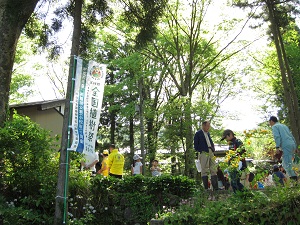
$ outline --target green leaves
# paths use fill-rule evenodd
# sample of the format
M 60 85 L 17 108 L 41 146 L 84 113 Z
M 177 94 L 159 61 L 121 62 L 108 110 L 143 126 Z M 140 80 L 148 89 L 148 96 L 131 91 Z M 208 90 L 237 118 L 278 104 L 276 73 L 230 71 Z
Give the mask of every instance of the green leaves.
M 133 0 L 126 1 L 124 0 L 125 7 L 125 11 L 124 16 L 128 20 L 130 25 L 138 29 L 138 33 L 136 37 L 136 45 L 138 49 L 144 47 L 150 41 L 154 38 L 157 33 L 157 24 L 161 16 L 164 12 L 166 5 L 167 1 L 163 0 L 159 1 L 155 0 Z
M 14 114 L 12 119 L 6 122 L 0 130 L 0 171 L 1 175 L 0 180 L 0 189 L 2 194 L 8 202 L 13 202 L 14 207 L 4 210 L 6 221 L 10 221 L 11 217 L 7 214 L 11 214 L 15 221 L 19 222 L 15 224 L 21 224 L 21 221 L 30 223 L 34 221 L 38 223 L 47 222 L 46 224 L 51 224 L 48 219 L 53 217 L 53 204 L 56 187 L 57 171 L 57 161 L 56 154 L 58 153 L 51 148 L 52 140 L 48 131 L 44 130 L 30 120 L 29 118 Z
M 184 224 L 189 214 L 194 219 L 188 223 L 191 224 L 237 224 L 246 224 L 253 225 L 260 224 L 264 225 L 271 224 L 289 224 L 294 225 L 298 224 L 299 215 L 297 209 L 300 205 L 299 187 L 296 188 L 282 188 L 265 190 L 264 192 L 258 191 L 253 191 L 241 192 L 231 196 L 230 198 L 214 201 L 208 201 L 200 197 L 201 195 L 197 194 L 194 198 L 194 203 L 193 207 L 188 207 L 182 206 L 176 210 L 174 214 L 161 215 L 162 219 L 165 215 L 165 220 L 171 224 L 176 221 L 176 224 Z
M 91 215 L 96 218 L 92 219 L 90 224 L 103 224 L 109 220 L 109 224 L 116 224 L 119 220 L 123 223 L 129 223 L 138 222 L 145 225 L 158 212 L 170 207 L 172 203 L 174 207 L 179 205 L 181 199 L 185 199 L 191 197 L 195 189 L 195 181 L 183 176 L 177 176 L 145 177 L 141 175 L 135 176 L 125 176 L 124 179 L 116 179 L 112 177 L 106 178 L 99 176 L 94 177 L 87 182 L 84 187 L 77 182 L 73 181 L 70 187 L 70 198 L 72 205 L 68 211 L 77 218 L 71 222 L 76 222 L 77 219 L 83 220 Z M 96 211 L 88 213 L 81 209 L 87 206 Z M 83 178 L 83 173 L 77 173 L 77 176 Z

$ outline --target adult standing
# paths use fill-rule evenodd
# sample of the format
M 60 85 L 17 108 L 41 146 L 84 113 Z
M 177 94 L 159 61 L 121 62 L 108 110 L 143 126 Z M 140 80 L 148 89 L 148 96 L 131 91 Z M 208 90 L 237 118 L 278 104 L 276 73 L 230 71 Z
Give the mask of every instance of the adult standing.
M 214 144 L 210 136 L 209 130 L 210 128 L 210 123 L 209 121 L 205 121 L 203 122 L 202 123 L 202 129 L 197 131 L 194 136 L 194 148 L 198 154 L 198 157 L 200 161 L 201 167 L 201 175 L 203 183 L 205 189 L 208 189 L 208 173 L 210 172 L 211 177 L 211 181 L 213 188 L 213 190 L 218 190 L 217 166 L 217 165 L 214 159 L 214 154 L 213 152 L 215 151 Z
M 108 166 L 109 176 L 121 179 L 123 174 L 124 162 L 125 162 L 124 157 L 116 148 L 114 144 L 110 144 L 109 148 L 110 152 L 109 156 L 108 157 Z
M 96 165 L 99 161 L 99 156 L 98 152 L 95 151 L 94 153 L 84 154 L 84 159 L 85 160 L 81 161 L 81 170 L 89 170 L 93 176 L 94 175 L 96 174 Z
M 277 154 L 282 148 L 282 165 L 290 179 L 297 181 L 297 176 L 295 172 L 292 168 L 292 161 L 295 154 L 295 152 L 297 148 L 296 142 L 288 127 L 286 125 L 279 123 L 277 117 L 273 116 L 271 116 L 269 120 L 269 123 L 272 128 L 272 130 L 273 136 L 276 144 L 276 148 Z

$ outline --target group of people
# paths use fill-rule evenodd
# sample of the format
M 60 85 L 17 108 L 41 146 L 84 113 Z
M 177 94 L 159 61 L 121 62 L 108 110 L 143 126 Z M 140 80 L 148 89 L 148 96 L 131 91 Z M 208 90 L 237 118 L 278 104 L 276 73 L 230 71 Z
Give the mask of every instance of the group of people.
M 205 120 L 202 124 L 202 128 L 195 133 L 194 138 L 194 147 L 201 165 L 201 175 L 204 188 L 208 190 L 210 182 L 214 191 L 219 189 L 218 183 L 220 180 L 220 167 L 219 169 L 214 157 L 215 147 L 209 132 L 210 128 L 210 122 Z M 223 132 L 223 134 L 220 141 L 225 140 L 229 143 L 229 150 L 236 152 L 228 161 L 229 166 L 237 157 L 239 160 L 237 168 L 234 170 L 227 171 L 229 175 L 230 185 L 235 193 L 237 190 L 241 191 L 249 185 L 249 174 L 250 176 L 245 157 L 245 150 L 242 141 L 236 138 L 234 132 L 228 129 Z M 279 123 L 277 118 L 274 116 L 270 116 L 269 123 L 271 127 L 276 145 L 276 151 L 282 153 L 282 165 L 290 179 L 297 181 L 297 175 L 292 167 L 294 154 L 297 149 L 296 141 L 287 126 Z M 100 174 L 117 178 L 122 178 L 125 160 L 123 155 L 117 149 L 114 144 L 110 144 L 109 150 L 103 150 L 103 158 L 100 169 L 96 172 L 96 165 L 99 161 L 99 157 L 98 153 L 87 156 L 85 162 L 81 162 L 82 169 L 89 169 L 95 174 Z M 141 161 L 142 157 L 137 154 L 133 156 L 134 163 L 131 166 L 131 174 L 134 175 L 142 174 L 143 169 L 143 165 Z M 161 176 L 161 169 L 159 168 L 157 160 L 152 160 L 152 166 L 150 169 L 153 176 Z
M 103 158 L 101 163 L 101 167 L 97 172 L 96 167 L 97 163 L 99 163 L 99 154 L 96 152 L 90 155 L 85 155 L 85 160 L 81 162 L 81 169 L 90 170 L 92 174 L 100 174 L 106 177 L 111 176 L 109 177 L 121 178 L 123 177 L 123 173 L 125 161 L 124 157 L 115 146 L 116 145 L 110 143 L 109 150 L 104 150 L 102 154 Z M 133 164 L 131 164 L 131 174 L 134 176 L 143 173 L 143 165 L 141 161 L 142 157 L 137 154 L 133 155 Z M 152 161 L 152 165 L 150 169 L 152 176 L 161 176 L 161 169 L 158 165 L 158 160 L 155 159 Z
M 210 126 L 210 122 L 205 120 L 202 124 L 202 129 L 198 130 L 194 136 L 194 148 L 198 155 L 201 167 L 201 175 L 204 188 L 208 190 L 209 184 L 209 176 L 210 174 L 211 184 L 214 191 L 219 189 L 218 181 L 220 180 L 220 174 L 219 177 L 220 167 L 218 171 L 218 166 L 214 158 L 214 154 L 215 148 L 209 132 Z M 247 167 L 245 156 L 245 150 L 242 141 L 236 138 L 234 132 L 228 129 L 223 132 L 221 140 L 226 140 L 229 145 L 229 150 L 236 152 L 228 161 L 228 167 L 237 156 L 239 160 L 238 165 L 235 170 L 225 171 L 229 173 L 230 184 L 234 192 L 245 190 L 243 189 L 249 185 L 249 177 L 250 173 Z M 270 116 L 269 123 L 272 128 L 273 135 L 276 145 L 277 154 L 280 150 L 282 153 L 282 165 L 290 179 L 297 181 L 297 176 L 295 172 L 292 168 L 292 161 L 297 148 L 296 142 L 288 127 L 278 122 L 278 119 L 274 116 Z M 281 174 L 277 172 L 277 168 L 274 172 L 275 176 L 280 178 L 280 183 L 284 182 Z

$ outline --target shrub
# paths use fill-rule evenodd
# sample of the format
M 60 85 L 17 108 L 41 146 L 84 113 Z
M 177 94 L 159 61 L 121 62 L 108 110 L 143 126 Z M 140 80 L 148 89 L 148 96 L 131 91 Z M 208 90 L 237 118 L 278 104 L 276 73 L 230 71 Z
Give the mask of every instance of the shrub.
M 291 188 L 272 188 L 265 192 L 259 191 L 255 191 L 241 192 L 234 195 L 225 200 L 219 201 L 208 201 L 204 198 L 197 195 L 189 205 L 183 205 L 175 211 L 177 213 L 163 213 L 159 216 L 164 219 L 164 224 L 195 224 L 199 225 L 204 224 L 231 224 L 235 225 L 244 224 L 254 225 L 258 224 L 263 225 L 273 224 L 294 225 L 299 224 L 300 214 L 299 216 L 300 198 L 299 187 L 295 187 Z
M 43 221 L 46 223 L 50 221 L 54 214 L 54 204 L 56 188 L 57 172 L 57 160 L 56 153 L 51 149 L 52 141 L 49 132 L 41 128 L 37 124 L 32 122 L 29 118 L 14 114 L 12 120 L 7 121 L 0 130 L 0 156 L 1 160 L 0 165 L 0 188 L 4 199 L 1 203 L 2 208 L 1 213 L 3 220 L 7 222 L 12 219 L 11 224 L 40 224 L 36 221 Z M 9 208 L 6 202 L 11 203 Z
M 171 176 L 151 177 L 144 177 L 139 175 L 137 176 L 125 176 L 124 179 L 106 178 L 99 176 L 90 179 L 89 190 L 82 188 L 78 188 L 75 181 L 70 188 L 70 199 L 72 199 L 72 206 L 70 206 L 69 211 L 71 215 L 70 220 L 72 224 L 81 224 L 82 221 L 89 218 L 89 224 L 136 224 L 134 223 L 146 224 L 151 220 L 158 211 L 162 210 L 164 206 L 179 206 L 180 200 L 193 195 L 195 188 L 195 181 L 186 177 L 182 176 L 175 177 Z M 74 194 L 80 192 L 79 189 L 84 190 L 81 194 L 85 193 L 86 195 L 75 196 Z M 81 209 L 82 209 L 83 214 L 76 212 Z M 80 214 L 80 217 L 73 216 Z

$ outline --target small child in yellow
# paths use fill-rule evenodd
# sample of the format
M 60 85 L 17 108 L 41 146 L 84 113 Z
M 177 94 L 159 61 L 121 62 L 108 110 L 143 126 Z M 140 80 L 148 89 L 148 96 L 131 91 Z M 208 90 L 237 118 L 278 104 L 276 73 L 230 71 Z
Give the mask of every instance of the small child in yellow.
M 97 173 L 97 174 L 101 174 L 106 177 L 108 176 L 108 165 L 107 163 L 109 152 L 108 150 L 104 150 L 103 153 L 103 158 L 101 168 Z

